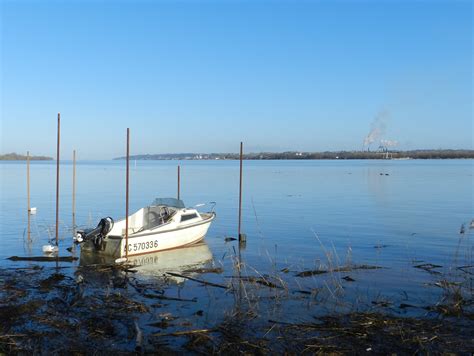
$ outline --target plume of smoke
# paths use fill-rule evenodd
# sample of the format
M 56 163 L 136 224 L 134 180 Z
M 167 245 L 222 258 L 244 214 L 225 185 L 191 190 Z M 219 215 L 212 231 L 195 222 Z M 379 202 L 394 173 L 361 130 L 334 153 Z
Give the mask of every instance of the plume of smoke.
M 381 140 L 380 141 L 381 145 L 382 145 L 388 148 L 389 147 L 394 147 L 398 145 L 399 143 L 397 140 L 393 140 L 383 139 Z
M 386 127 L 386 123 L 389 115 L 387 111 L 383 111 L 379 113 L 378 113 L 371 125 L 371 129 L 364 141 L 364 146 L 368 146 L 377 140 L 382 136 L 385 134 Z

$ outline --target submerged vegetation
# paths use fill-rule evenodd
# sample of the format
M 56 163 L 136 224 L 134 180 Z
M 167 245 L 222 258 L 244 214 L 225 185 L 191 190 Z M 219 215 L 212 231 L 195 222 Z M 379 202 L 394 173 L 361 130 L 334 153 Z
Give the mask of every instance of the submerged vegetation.
M 474 301 L 473 288 L 474 264 L 461 264 L 457 258 L 449 268 L 427 262 L 411 264 L 412 272 L 424 274 L 431 281 L 419 287 L 428 288 L 438 297 L 435 302 L 393 297 L 365 292 L 359 296 L 353 287 L 364 278 L 372 279 L 376 275 L 391 270 L 387 267 L 353 263 L 348 260 L 340 265 L 331 250 L 324 250 L 327 260 L 315 269 L 307 270 L 291 265 L 272 265 L 265 274 L 246 264 L 233 245 L 224 259 L 196 267 L 188 266 L 176 272 L 164 272 L 152 278 L 142 278 L 139 264 L 125 264 L 59 265 L 57 261 L 11 268 L 0 268 L 0 353 L 60 353 L 89 354 L 114 352 L 168 354 L 187 352 L 208 354 L 275 353 L 305 354 L 324 353 L 341 354 L 375 352 L 385 354 L 395 351 L 403 354 L 452 352 L 468 353 L 474 349 Z

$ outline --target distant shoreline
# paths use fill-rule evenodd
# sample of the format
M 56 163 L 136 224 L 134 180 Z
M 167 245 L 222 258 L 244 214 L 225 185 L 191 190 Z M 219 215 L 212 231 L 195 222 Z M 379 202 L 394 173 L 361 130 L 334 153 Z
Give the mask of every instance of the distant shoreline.
M 28 160 L 26 155 L 21 155 L 14 153 L 10 153 L 6 154 L 0 155 L 0 161 L 24 161 Z M 53 158 L 45 156 L 30 156 L 29 158 L 30 160 L 41 161 L 48 161 L 53 160 Z
M 295 151 L 291 152 L 273 153 L 265 152 L 244 154 L 244 160 L 324 160 L 343 159 L 341 160 L 360 159 L 393 159 L 397 160 L 418 159 L 474 159 L 474 150 L 412 150 L 410 151 L 338 151 L 316 152 L 299 152 Z M 176 154 L 156 154 L 134 155 L 129 158 L 133 160 L 234 160 L 239 159 L 239 155 L 235 153 L 213 153 L 209 154 L 197 153 L 180 153 Z M 118 157 L 113 160 L 122 160 L 127 157 Z

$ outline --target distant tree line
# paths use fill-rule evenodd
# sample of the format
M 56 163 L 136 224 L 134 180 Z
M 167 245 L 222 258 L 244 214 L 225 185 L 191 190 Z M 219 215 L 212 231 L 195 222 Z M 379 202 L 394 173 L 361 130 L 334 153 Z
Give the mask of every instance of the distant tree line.
M 399 151 L 336 151 L 314 152 L 295 152 L 295 151 L 275 153 L 276 152 L 249 153 L 244 155 L 244 160 L 308 160 L 331 159 L 428 159 L 460 159 L 465 158 L 474 159 L 474 150 L 454 150 L 450 149 L 444 150 L 439 150 L 421 150 Z M 131 160 L 232 160 L 239 159 L 239 154 L 233 153 L 213 153 L 209 154 L 195 153 L 180 153 L 176 154 L 155 154 L 137 155 L 131 156 Z M 117 159 L 125 159 L 125 157 L 114 158 Z
M 27 156 L 26 155 L 22 155 L 15 153 L 9 153 L 7 154 L 1 154 L 0 156 L 0 160 L 9 161 L 18 161 L 27 160 Z M 53 158 L 45 156 L 30 156 L 30 160 L 42 160 L 40 161 L 49 160 L 53 160 Z

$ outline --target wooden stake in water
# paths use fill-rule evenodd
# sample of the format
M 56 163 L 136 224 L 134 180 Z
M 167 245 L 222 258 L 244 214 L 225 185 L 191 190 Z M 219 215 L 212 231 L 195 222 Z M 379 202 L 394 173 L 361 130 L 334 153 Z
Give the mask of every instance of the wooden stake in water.
M 57 138 L 57 159 L 56 180 L 56 228 L 55 232 L 56 238 L 56 246 L 58 246 L 59 234 L 58 235 L 59 221 L 59 175 L 60 153 L 60 113 L 58 113 L 58 117 Z
M 75 229 L 76 225 L 75 212 L 76 203 L 75 199 L 76 189 L 76 152 L 77 151 L 73 150 L 73 172 L 72 191 L 72 221 L 73 231 L 73 235 L 75 235 Z
M 240 146 L 240 172 L 239 193 L 239 210 L 238 231 L 238 235 L 239 241 L 243 241 L 242 240 L 244 236 L 241 233 L 241 220 L 242 200 L 242 190 L 243 170 L 243 144 L 241 141 Z
M 27 209 L 28 219 L 27 234 L 28 242 L 32 241 L 31 240 L 31 233 L 30 222 L 31 218 L 30 195 L 30 161 L 29 150 L 27 153 Z
M 128 258 L 128 223 L 129 217 L 128 219 L 129 211 L 129 146 L 130 134 L 130 130 L 131 129 L 127 128 L 127 138 L 126 159 L 126 216 L 125 237 L 125 257 Z
M 177 198 L 179 201 L 180 197 L 180 165 L 178 165 L 177 170 Z

